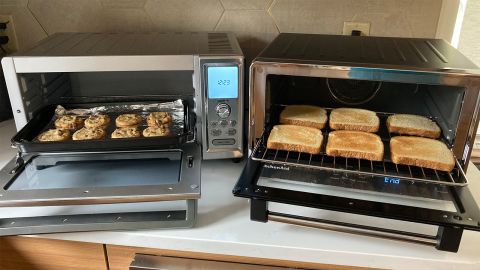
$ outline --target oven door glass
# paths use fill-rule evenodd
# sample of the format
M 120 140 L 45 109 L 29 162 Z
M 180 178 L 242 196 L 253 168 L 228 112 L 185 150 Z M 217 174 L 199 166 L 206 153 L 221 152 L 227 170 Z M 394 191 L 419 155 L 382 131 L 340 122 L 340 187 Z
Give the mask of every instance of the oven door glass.
M 186 143 L 179 149 L 136 151 L 56 153 L 29 154 L 19 159 L 14 159 L 1 170 L 0 177 L 0 235 L 87 230 L 144 228 L 152 226 L 163 227 L 160 221 L 166 221 L 165 226 L 175 226 L 184 227 L 193 225 L 196 208 L 196 201 L 200 196 L 200 147 L 194 143 Z M 67 218 L 54 217 L 46 218 L 16 216 L 11 214 L 16 209 L 37 209 L 38 214 L 49 207 L 85 208 L 94 206 L 104 209 L 101 214 L 91 210 L 81 214 L 77 211 L 69 211 L 74 214 Z M 126 213 L 117 207 L 110 207 L 114 213 L 108 213 L 109 206 L 125 205 L 124 209 L 130 209 L 132 205 L 140 205 L 144 203 L 158 203 L 171 206 L 173 201 L 183 202 L 183 207 L 175 206 L 172 212 L 157 206 L 160 211 L 149 211 L 149 214 L 143 213 L 141 207 Z M 62 226 L 54 224 L 60 220 Z M 10 213 L 3 216 L 2 211 Z M 121 217 L 115 215 L 122 211 Z M 80 223 L 88 226 L 79 226 Z

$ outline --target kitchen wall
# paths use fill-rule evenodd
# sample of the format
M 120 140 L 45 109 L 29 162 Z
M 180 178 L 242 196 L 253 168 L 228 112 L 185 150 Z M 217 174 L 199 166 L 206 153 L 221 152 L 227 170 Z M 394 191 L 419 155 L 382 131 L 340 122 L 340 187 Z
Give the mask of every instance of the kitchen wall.
M 468 57 L 475 63 L 480 66 L 480 30 L 479 32 L 480 24 L 480 0 L 468 0 L 463 21 L 459 44 L 459 49 Z
M 74 31 L 127 31 L 131 32 L 160 31 L 235 31 L 244 50 L 250 58 L 256 54 L 280 32 L 291 32 L 341 34 L 344 21 L 352 21 L 371 22 L 371 35 L 413 37 L 434 37 L 442 4 L 442 0 L 0 0 L 0 14 L 13 14 L 20 49 L 29 47 L 40 39 L 57 32 Z

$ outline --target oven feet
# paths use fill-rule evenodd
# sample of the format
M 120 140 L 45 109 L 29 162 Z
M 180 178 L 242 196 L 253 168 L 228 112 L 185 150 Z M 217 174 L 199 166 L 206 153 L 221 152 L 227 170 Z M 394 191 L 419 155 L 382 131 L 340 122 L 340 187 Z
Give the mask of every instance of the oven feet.
M 445 227 L 441 226 L 438 228 L 437 237 L 437 242 L 436 249 L 445 251 L 456 252 L 458 251 L 463 232 L 463 229 L 459 227 Z

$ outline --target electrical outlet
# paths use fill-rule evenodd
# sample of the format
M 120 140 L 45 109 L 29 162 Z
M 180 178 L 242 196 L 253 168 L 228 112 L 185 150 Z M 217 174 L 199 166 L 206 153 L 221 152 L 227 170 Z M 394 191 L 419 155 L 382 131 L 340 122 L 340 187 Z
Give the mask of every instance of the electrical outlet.
M 8 36 L 9 40 L 7 44 L 2 45 L 3 48 L 9 53 L 10 53 L 14 52 L 18 50 L 17 36 L 16 36 L 14 23 L 13 18 L 13 16 L 9 15 L 0 15 L 0 23 L 3 23 L 8 22 L 6 26 L 6 29 L 0 29 L 0 36 Z
M 361 35 L 364 36 L 369 36 L 370 34 L 370 23 L 368 22 L 344 22 L 343 31 L 343 35 L 351 35 L 351 34 L 353 30 L 357 30 L 361 31 Z

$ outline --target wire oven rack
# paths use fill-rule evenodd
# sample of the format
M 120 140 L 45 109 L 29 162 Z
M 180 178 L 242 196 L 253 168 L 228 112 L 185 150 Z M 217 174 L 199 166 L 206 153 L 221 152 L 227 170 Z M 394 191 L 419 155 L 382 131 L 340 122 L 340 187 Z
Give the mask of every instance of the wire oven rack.
M 391 162 L 389 145 L 390 137 L 390 133 L 380 131 L 380 136 L 384 145 L 384 161 L 372 161 L 353 158 L 348 158 L 327 156 L 325 151 L 329 130 L 322 130 L 323 137 L 322 150 L 320 154 L 312 154 L 289 151 L 268 149 L 266 145 L 272 126 L 267 126 L 262 135 L 258 140 L 253 150 L 251 157 L 254 160 L 272 164 L 302 167 L 312 169 L 327 170 L 342 173 L 387 177 L 390 179 L 401 179 L 415 182 L 418 181 L 451 186 L 466 186 L 468 183 L 463 169 L 455 157 L 455 167 L 450 173 L 431 169 L 406 165 L 398 165 Z M 389 114 L 377 113 L 380 119 L 380 125 L 385 127 L 385 121 Z

